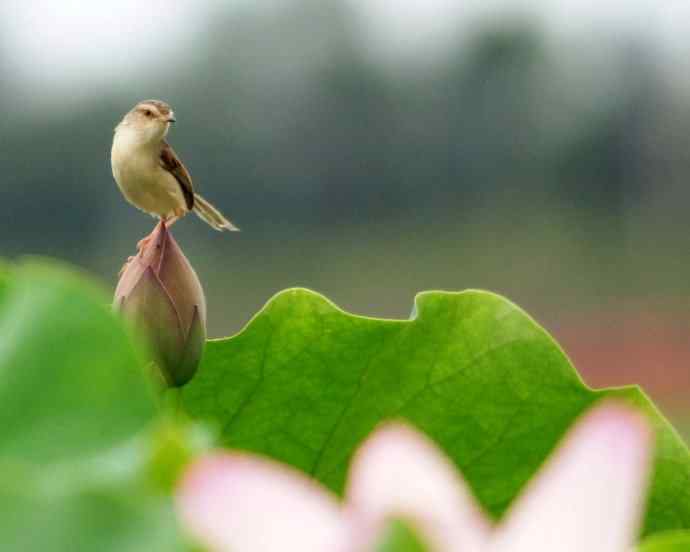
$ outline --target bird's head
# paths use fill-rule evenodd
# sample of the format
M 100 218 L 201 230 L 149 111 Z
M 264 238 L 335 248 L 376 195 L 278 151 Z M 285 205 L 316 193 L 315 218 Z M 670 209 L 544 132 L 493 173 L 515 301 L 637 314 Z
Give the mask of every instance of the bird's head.
M 126 129 L 130 131 L 136 132 L 141 141 L 146 142 L 150 142 L 159 141 L 166 136 L 171 123 L 175 122 L 174 112 L 168 104 L 159 100 L 146 100 L 139 103 L 125 115 L 120 124 L 116 127 L 116 131 Z

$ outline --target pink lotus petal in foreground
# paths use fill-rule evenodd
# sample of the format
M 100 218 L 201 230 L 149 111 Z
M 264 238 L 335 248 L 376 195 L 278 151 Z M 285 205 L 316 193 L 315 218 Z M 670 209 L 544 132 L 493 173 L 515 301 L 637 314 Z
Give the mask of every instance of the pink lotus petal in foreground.
M 352 463 L 346 495 L 346 506 L 366 533 L 360 536 L 364 542 L 375 540 L 376 534 L 384 531 L 386 522 L 395 517 L 412 521 L 421 537 L 437 550 L 450 550 L 454 547 L 464 551 L 481 550 L 489 535 L 490 525 L 455 467 L 428 438 L 406 426 L 398 424 L 387 424 L 380 428 L 361 446 Z
M 190 533 L 213 552 L 295 552 L 322 551 L 345 552 L 348 539 L 346 522 L 336 498 L 326 490 L 295 470 L 275 462 L 243 453 L 219 453 L 202 459 L 194 464 L 183 479 L 178 496 L 179 509 L 182 519 Z
M 630 550 L 636 541 L 651 461 L 652 434 L 646 421 L 637 413 L 617 404 L 603 404 L 584 416 L 569 433 L 565 441 L 530 483 L 524 493 L 516 500 L 496 533 L 490 552 L 532 552 L 557 550 L 561 552 L 621 552 Z
M 492 529 L 450 461 L 425 437 L 404 425 L 388 424 L 374 432 L 354 457 L 343 510 L 330 493 L 291 468 L 249 454 L 219 453 L 194 463 L 182 481 L 177 497 L 180 516 L 190 533 L 213 552 L 366 552 L 388 519 L 400 517 L 409 521 L 435 552 L 582 552 L 628 552 L 636 539 L 650 466 L 652 435 L 646 420 L 629 408 L 607 402 L 585 414 L 512 506 L 499 527 Z

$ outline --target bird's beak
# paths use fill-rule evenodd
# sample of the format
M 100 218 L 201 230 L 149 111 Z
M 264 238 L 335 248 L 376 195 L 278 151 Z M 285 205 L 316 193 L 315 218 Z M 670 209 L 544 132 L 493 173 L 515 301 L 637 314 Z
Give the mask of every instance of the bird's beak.
M 170 112 L 170 114 L 166 122 L 171 123 L 175 123 L 176 121 L 176 119 L 174 115 L 174 112 Z

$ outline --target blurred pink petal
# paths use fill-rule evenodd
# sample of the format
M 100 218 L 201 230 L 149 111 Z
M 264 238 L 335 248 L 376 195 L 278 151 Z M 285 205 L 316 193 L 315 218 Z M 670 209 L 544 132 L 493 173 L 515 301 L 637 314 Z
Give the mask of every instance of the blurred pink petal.
M 489 524 L 455 467 L 441 452 L 438 447 L 419 432 L 400 424 L 389 424 L 378 430 L 361 446 L 352 463 L 346 495 L 347 507 L 358 524 L 365 528 L 362 540 L 369 542 L 384 529 L 386 521 L 396 517 L 408 520 L 425 540 L 437 550 L 479 551 L 486 541 L 490 530 Z
M 535 552 L 544 551 L 575 552 L 623 552 L 631 550 L 637 536 L 651 462 L 652 434 L 646 420 L 629 408 L 609 403 L 595 408 L 571 429 L 565 441 L 537 475 L 528 485 L 525 493 L 514 502 L 489 547 L 490 552 Z
M 195 463 L 182 480 L 177 497 L 178 508 L 186 527 L 195 538 L 212 552 L 345 552 L 348 539 L 348 527 L 335 497 L 300 473 L 282 464 L 251 455 L 238 453 L 220 453 L 205 458 Z
M 584 416 L 515 502 L 499 527 L 493 530 L 453 465 L 427 437 L 404 425 L 390 424 L 376 431 L 360 448 L 353 459 L 343 511 L 330 493 L 290 467 L 247 454 L 218 454 L 195 462 L 183 480 L 178 493 L 178 509 L 188 530 L 213 552 L 370 552 L 391 519 L 402 518 L 437 552 L 626 552 L 631 548 L 637 535 L 651 460 L 652 434 L 647 422 L 631 408 L 605 402 Z

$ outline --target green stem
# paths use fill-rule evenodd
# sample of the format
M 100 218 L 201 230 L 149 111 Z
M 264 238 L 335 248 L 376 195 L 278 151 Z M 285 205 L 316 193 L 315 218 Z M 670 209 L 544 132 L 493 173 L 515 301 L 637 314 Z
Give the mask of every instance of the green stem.
M 165 412 L 174 420 L 183 420 L 186 416 L 183 405 L 182 396 L 182 389 L 178 387 L 173 387 L 165 390 L 163 394 L 163 407 Z

